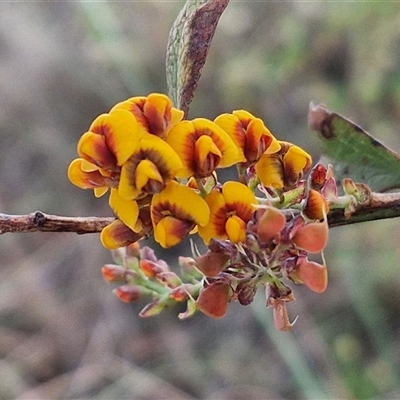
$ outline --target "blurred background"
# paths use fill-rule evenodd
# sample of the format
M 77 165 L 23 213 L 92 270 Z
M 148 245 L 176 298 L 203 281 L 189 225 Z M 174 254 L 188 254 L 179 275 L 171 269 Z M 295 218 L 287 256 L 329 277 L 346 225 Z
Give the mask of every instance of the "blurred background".
M 318 295 L 302 287 L 294 287 L 297 300 L 288 307 L 292 319 L 299 315 L 292 332 L 276 332 L 262 293 L 249 308 L 231 304 L 226 318 L 213 320 L 199 314 L 186 321 L 178 321 L 176 308 L 148 320 L 136 316 L 145 303 L 130 305 L 121 303 L 112 293 L 113 286 L 104 282 L 99 268 L 112 260 L 109 252 L 101 247 L 97 234 L 80 236 L 66 233 L 4 234 L 0 239 L 0 399 L 356 399 L 400 397 L 400 245 L 400 223 L 395 219 L 332 229 L 326 256 L 331 280 L 326 293 Z M 169 30 L 184 1 L 95 2 L 32 2 L 1 2 L 0 7 L 0 211 L 7 214 L 26 214 L 37 210 L 65 216 L 111 216 L 106 199 L 96 200 L 90 191 L 79 190 L 67 181 L 66 168 L 76 154 L 76 142 L 97 115 L 107 111 L 116 103 L 134 95 L 166 91 L 165 54 Z M 272 2 L 232 1 L 222 16 L 191 109 L 191 117 L 203 116 L 213 119 L 217 114 L 243 108 L 262 118 L 277 138 L 299 144 L 318 158 L 318 141 L 307 129 L 308 104 L 312 99 L 354 120 L 394 150 L 400 151 L 400 9 L 395 2 Z M 167 252 L 155 249 L 158 255 L 174 264 L 179 254 L 191 255 L 186 244 Z

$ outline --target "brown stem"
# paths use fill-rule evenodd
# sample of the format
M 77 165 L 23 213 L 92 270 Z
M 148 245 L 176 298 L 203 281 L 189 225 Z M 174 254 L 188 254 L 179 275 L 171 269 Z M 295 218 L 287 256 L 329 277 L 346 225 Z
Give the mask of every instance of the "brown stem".
M 372 221 L 382 219 L 400 217 L 400 193 L 377 193 L 371 192 L 369 196 L 369 200 L 367 204 L 360 206 L 349 218 L 345 218 L 344 211 L 339 209 L 331 211 L 328 215 L 328 222 L 330 227 L 333 227 L 352 224 L 362 222 Z
M 115 220 L 115 218 L 111 217 L 65 217 L 46 214 L 40 211 L 37 211 L 30 214 L 24 215 L 9 215 L 0 213 L 0 234 L 7 233 L 48 232 L 74 232 L 80 234 L 101 232 L 103 228 Z
M 30 214 L 24 215 L 10 215 L 0 213 L 0 234 L 9 233 L 48 232 L 74 232 L 79 234 L 94 233 L 99 233 L 106 226 L 116 219 L 113 217 L 65 217 L 46 214 L 40 211 L 37 211 Z M 400 217 L 400 193 L 370 193 L 370 197 L 368 203 L 360 207 L 348 218 L 345 217 L 343 210 L 339 209 L 332 210 L 328 215 L 328 222 L 330 227 L 342 226 L 356 223 L 391 218 Z

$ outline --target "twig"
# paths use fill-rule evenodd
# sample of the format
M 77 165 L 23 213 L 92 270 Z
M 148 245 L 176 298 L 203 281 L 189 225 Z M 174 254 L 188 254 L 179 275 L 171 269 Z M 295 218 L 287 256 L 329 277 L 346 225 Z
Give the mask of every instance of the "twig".
M 112 217 L 65 217 L 46 214 L 40 211 L 37 211 L 30 214 L 24 215 L 14 215 L 0 214 L 0 234 L 7 233 L 49 232 L 74 232 L 80 234 L 101 232 L 101 230 L 116 219 Z
M 0 234 L 9 233 L 50 232 L 72 232 L 80 234 L 95 233 L 99 233 L 106 226 L 116 219 L 112 217 L 65 217 L 47 214 L 40 211 L 37 211 L 30 214 L 22 215 L 10 215 L 0 213 Z M 328 221 L 330 228 L 334 227 L 376 220 L 400 217 L 400 193 L 371 193 L 369 203 L 358 208 L 349 218 L 345 217 L 343 210 L 337 209 L 331 211 L 328 215 Z
M 369 196 L 369 200 L 367 204 L 360 206 L 349 218 L 345 218 L 344 211 L 339 209 L 331 211 L 328 215 L 328 222 L 330 227 L 342 226 L 356 223 L 392 218 L 400 217 L 400 193 L 379 193 L 371 192 Z

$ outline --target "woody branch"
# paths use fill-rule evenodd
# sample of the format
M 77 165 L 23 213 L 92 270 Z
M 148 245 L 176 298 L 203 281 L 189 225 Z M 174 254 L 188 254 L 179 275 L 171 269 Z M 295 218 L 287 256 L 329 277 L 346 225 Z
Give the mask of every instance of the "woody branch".
M 53 232 L 71 232 L 79 234 L 98 233 L 106 226 L 113 222 L 115 218 L 111 217 L 67 217 L 47 214 L 39 211 L 24 215 L 12 215 L 0 213 L 0 234 L 9 233 Z M 369 202 L 365 205 L 361 206 L 348 218 L 344 215 L 344 211 L 339 209 L 331 211 L 328 215 L 328 222 L 330 227 L 334 227 L 383 219 L 395 218 L 400 216 L 400 193 L 371 193 Z

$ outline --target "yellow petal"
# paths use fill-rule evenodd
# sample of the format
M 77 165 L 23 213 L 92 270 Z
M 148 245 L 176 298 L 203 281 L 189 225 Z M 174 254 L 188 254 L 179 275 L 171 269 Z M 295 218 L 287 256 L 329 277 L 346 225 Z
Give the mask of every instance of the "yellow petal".
M 72 183 L 80 188 L 85 189 L 91 189 L 103 187 L 109 187 L 112 183 L 109 179 L 105 177 L 100 174 L 99 170 L 91 171 L 89 172 L 83 171 L 81 167 L 84 160 L 79 158 L 72 161 L 69 166 L 68 171 L 68 177 L 71 182 Z
M 139 240 L 142 236 L 142 234 L 133 232 L 132 230 L 127 227 L 124 223 L 119 220 L 115 220 L 109 225 L 104 228 L 103 229 L 100 235 L 100 239 L 103 246 L 108 249 L 113 250 L 126 246 Z
M 153 93 L 147 96 L 146 104 L 144 104 L 143 113 L 147 120 L 149 128 L 149 132 L 164 139 L 168 132 L 172 114 L 172 101 L 166 95 L 157 93 Z
M 102 197 L 108 190 L 110 188 L 106 187 L 103 187 L 99 188 L 94 188 L 94 194 L 96 198 Z
M 111 110 L 112 113 L 115 110 L 120 109 L 125 110 L 129 112 L 134 116 L 138 123 L 139 129 L 142 134 L 149 133 L 149 128 L 147 120 L 143 114 L 143 110 L 145 102 L 146 102 L 147 98 L 143 96 L 137 96 L 128 99 L 115 105 Z
M 133 200 L 126 200 L 121 197 L 116 189 L 112 189 L 109 200 L 109 205 L 120 220 L 131 229 L 136 232 L 136 223 L 138 218 L 139 212 L 139 208 L 137 202 Z
M 183 221 L 179 219 L 172 216 L 166 216 L 160 220 L 154 228 L 154 238 L 162 247 L 167 248 L 175 245 L 182 241 L 186 237 L 190 231 L 194 224 L 187 221 Z
M 140 190 L 136 188 L 135 183 L 135 174 L 136 166 L 129 162 L 122 165 L 118 188 L 118 192 L 121 197 L 127 200 L 133 200 L 137 198 L 141 194 Z
M 142 191 L 145 186 L 151 181 L 155 181 L 162 184 L 164 187 L 164 182 L 162 177 L 156 165 L 151 161 L 147 159 L 140 161 L 136 169 L 136 174 L 135 185 L 138 190 Z
M 184 168 L 180 170 L 178 176 L 182 178 L 187 178 L 193 175 L 199 177 L 205 177 L 201 175 L 197 176 L 199 167 L 196 163 L 196 143 L 199 138 L 204 135 L 210 137 L 215 145 L 221 153 L 221 157 L 216 167 L 224 167 L 232 165 L 241 159 L 236 146 L 232 140 L 226 132 L 216 124 L 204 118 L 199 118 L 192 121 L 183 121 L 174 126 L 170 131 L 167 137 L 167 141 L 175 151 L 183 162 Z
M 246 133 L 245 128 L 241 122 L 239 116 L 234 113 L 232 114 L 225 113 L 219 116 L 213 121 L 224 130 L 232 139 L 237 147 L 240 158 L 240 162 L 245 162 L 246 158 L 244 154 L 244 150 L 246 142 Z
M 206 177 L 210 176 L 218 165 L 221 159 L 221 152 L 209 136 L 204 135 L 199 137 L 196 142 L 194 155 L 196 166 L 196 175 L 199 177 Z
M 233 141 L 228 134 L 215 123 L 204 118 L 197 118 L 192 121 L 194 128 L 203 134 L 207 134 L 211 137 L 216 145 L 219 149 L 221 151 L 222 155 L 219 166 L 222 167 L 227 167 L 239 162 L 240 156 L 237 148 Z
M 82 171 L 87 172 L 91 172 L 99 170 L 99 167 L 96 165 L 84 159 L 83 159 L 80 167 Z
M 110 150 L 116 157 L 118 166 L 120 166 L 125 163 L 138 147 L 138 142 L 143 133 L 139 128 L 139 125 L 133 114 L 123 109 L 115 109 L 108 114 L 104 114 L 98 117 L 92 124 L 89 131 L 104 135 L 107 145 Z
M 236 210 L 246 209 L 255 210 L 254 205 L 256 205 L 257 201 L 253 193 L 250 188 L 243 184 L 238 182 L 232 181 L 228 181 L 223 185 L 222 189 L 222 193 L 227 204 L 230 205 L 235 205 Z
M 85 132 L 81 137 L 78 143 L 77 148 L 78 155 L 91 163 L 104 168 L 111 168 L 115 167 L 116 163 L 116 159 L 114 155 L 110 150 L 107 145 L 105 137 L 96 133 L 90 132 Z
M 232 243 L 243 242 L 245 241 L 246 237 L 246 223 L 240 218 L 236 215 L 232 215 L 226 222 L 225 226 L 225 230 L 229 239 Z
M 192 221 L 202 227 L 208 223 L 210 216 L 210 211 L 206 202 L 196 193 L 191 189 L 186 186 L 181 185 L 174 181 L 170 181 L 163 191 L 153 196 L 151 207 L 151 213 L 153 225 L 155 225 L 166 215 L 171 214 L 183 220 Z
M 287 151 L 283 158 L 285 173 L 287 169 L 290 169 L 294 175 L 298 175 L 305 172 L 310 168 L 312 161 L 311 157 L 309 154 L 299 147 L 292 144 Z
M 144 135 L 140 141 L 140 149 L 142 153 L 156 165 L 161 172 L 164 178 L 167 176 L 171 178 L 175 176 L 178 171 L 183 167 L 182 162 L 177 154 L 168 143 L 156 136 L 147 134 L 148 135 Z
M 172 107 L 171 114 L 171 120 L 169 126 L 169 128 L 171 128 L 183 119 L 184 115 L 184 112 L 174 107 Z
M 227 239 L 227 235 L 225 229 L 226 221 L 228 217 L 226 213 L 226 202 L 222 193 L 218 190 L 213 190 L 206 196 L 205 200 L 209 207 L 210 211 L 210 219 L 207 225 L 198 227 L 198 232 L 200 236 L 207 245 L 212 238 Z
M 260 180 L 262 184 L 266 187 L 271 187 L 279 189 L 284 187 L 284 176 L 283 165 L 279 156 L 276 152 L 275 154 L 264 154 L 256 164 L 255 167 L 256 173 Z
M 119 187 L 119 194 L 126 199 L 134 199 L 139 195 L 144 187 L 143 182 L 148 181 L 147 174 L 151 173 L 153 177 L 156 170 L 151 171 L 145 168 L 150 166 L 146 163 L 137 171 L 138 167 L 143 160 L 148 160 L 155 166 L 158 171 L 159 175 L 156 180 L 162 183 L 161 187 L 176 176 L 177 172 L 183 167 L 179 157 L 167 143 L 155 135 L 145 134 L 140 141 L 138 151 L 122 166 Z M 163 180 L 158 180 L 160 175 Z

